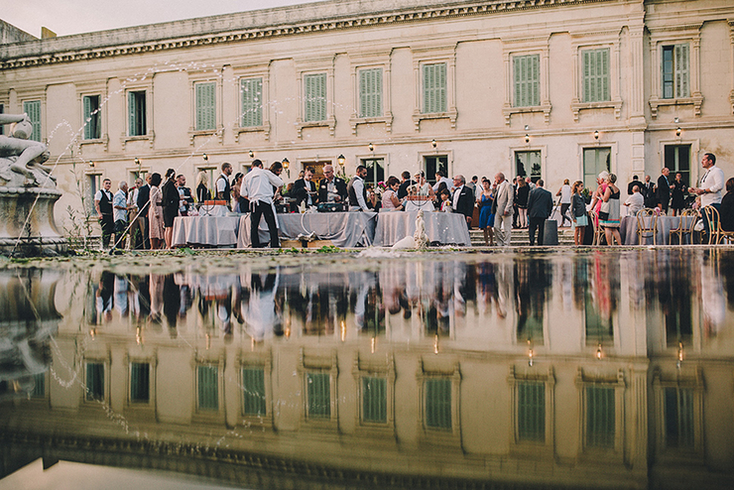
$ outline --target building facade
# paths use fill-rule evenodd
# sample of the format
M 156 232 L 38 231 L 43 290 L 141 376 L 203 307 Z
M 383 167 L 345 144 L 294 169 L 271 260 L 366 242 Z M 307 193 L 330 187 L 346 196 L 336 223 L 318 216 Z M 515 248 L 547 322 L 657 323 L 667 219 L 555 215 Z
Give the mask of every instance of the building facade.
M 67 207 L 88 208 L 102 178 L 128 181 L 141 174 L 173 168 L 193 179 L 202 169 L 214 176 L 222 162 L 232 162 L 236 171 L 245 171 L 255 157 L 266 163 L 288 159 L 287 180 L 295 180 L 302 167 L 333 164 L 350 176 L 358 164 L 365 164 L 374 183 L 406 170 L 424 169 L 430 179 L 439 167 L 449 173 L 493 177 L 497 172 L 543 178 L 554 191 L 565 178 L 584 180 L 588 187 L 600 170 L 614 171 L 622 182 L 648 174 L 655 180 L 664 165 L 694 184 L 702 174 L 699 162 L 704 152 L 713 152 L 727 175 L 734 173 L 734 7 L 726 0 L 675 1 L 655 0 L 400 1 L 382 0 L 368 3 L 350 0 L 326 2 L 0 45 L 0 106 L 4 112 L 27 112 L 35 124 L 34 138 L 49 144 L 59 186 L 67 192 L 57 207 L 57 220 L 68 222 Z

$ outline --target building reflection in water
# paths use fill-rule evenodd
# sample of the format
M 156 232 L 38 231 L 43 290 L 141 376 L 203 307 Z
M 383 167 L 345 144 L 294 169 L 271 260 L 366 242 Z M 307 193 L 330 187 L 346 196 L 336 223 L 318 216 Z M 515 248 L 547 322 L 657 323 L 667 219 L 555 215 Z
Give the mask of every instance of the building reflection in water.
M 39 397 L 4 404 L 0 421 L 3 438 L 21 454 L 38 455 L 39 448 L 53 447 L 54 457 L 86 460 L 73 446 L 96 443 L 93 461 L 112 465 L 121 450 L 133 465 L 181 470 L 172 454 L 187 458 L 191 471 L 252 484 L 234 465 L 252 468 L 255 455 L 271 458 L 257 467 L 296 481 L 315 469 L 326 478 L 389 478 L 397 486 L 418 475 L 427 481 L 545 483 L 572 486 L 668 487 L 694 481 L 725 487 L 734 467 L 734 378 L 733 254 L 726 251 L 639 251 L 627 252 L 596 251 L 582 254 L 450 256 L 433 254 L 420 259 L 270 266 L 265 263 L 235 264 L 227 274 L 202 274 L 193 269 L 170 273 L 70 272 L 54 278 L 61 286 L 44 290 L 64 317 L 53 316 L 58 329 Z M 18 295 L 6 285 L 2 305 L 13 305 Z M 217 467 L 203 472 L 197 464 L 204 457 Z M 16 467 L 22 459 L 5 461 L 5 468 Z

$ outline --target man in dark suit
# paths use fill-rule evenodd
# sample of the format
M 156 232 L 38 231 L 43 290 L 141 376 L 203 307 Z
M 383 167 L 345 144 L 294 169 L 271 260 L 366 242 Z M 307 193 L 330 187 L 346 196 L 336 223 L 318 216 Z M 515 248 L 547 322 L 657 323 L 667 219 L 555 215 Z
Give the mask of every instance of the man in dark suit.
M 669 182 L 668 177 L 670 172 L 667 167 L 663 167 L 661 174 L 657 182 L 657 192 L 656 194 L 657 200 L 662 206 L 662 210 L 666 215 L 669 207 L 671 187 L 675 187 Z
M 471 226 L 474 204 L 474 195 L 472 189 L 466 186 L 464 175 L 458 174 L 453 179 L 453 187 L 456 189 L 453 191 L 452 206 L 454 212 L 463 214 L 466 219 L 467 227 Z
M 646 208 L 654 208 L 656 205 L 656 201 L 655 184 L 651 181 L 651 177 L 648 175 L 645 176 L 645 181 L 641 189 L 644 199 L 644 204 Z
M 312 180 L 315 171 L 313 167 L 306 167 L 303 178 L 296 180 L 293 187 L 292 192 L 295 199 L 294 206 L 299 207 L 304 201 L 308 207 L 315 205 L 316 199 L 316 188 L 315 184 Z
M 639 181 L 638 176 L 634 175 L 632 180 L 628 185 L 627 192 L 630 197 L 633 193 L 633 190 L 634 186 L 638 186 L 641 192 L 643 191 L 643 185 L 641 181 Z
M 144 225 L 143 230 L 143 237 L 144 235 L 143 246 L 144 249 L 150 249 L 150 241 L 148 215 L 150 192 L 150 179 L 151 175 L 149 172 L 146 177 L 146 181 L 145 185 L 141 186 L 138 191 L 137 201 L 136 203 L 139 210 L 139 215 L 143 220 Z
M 538 244 L 543 245 L 544 226 L 545 222 L 551 214 L 553 207 L 553 198 L 551 192 L 544 189 L 544 181 L 540 178 L 536 183 L 536 188 L 531 191 L 528 200 L 529 234 L 530 245 L 535 245 L 535 235 L 537 229 L 538 231 Z
M 335 176 L 333 166 L 328 164 L 323 167 L 324 178 L 320 182 L 318 188 L 318 203 L 339 202 L 346 202 L 347 198 L 347 186 L 345 181 L 339 177 Z
M 397 199 L 401 200 L 408 195 L 408 188 L 416 183 L 415 181 L 411 179 L 411 174 L 407 171 L 403 171 L 401 175 L 402 181 L 398 189 L 397 194 Z

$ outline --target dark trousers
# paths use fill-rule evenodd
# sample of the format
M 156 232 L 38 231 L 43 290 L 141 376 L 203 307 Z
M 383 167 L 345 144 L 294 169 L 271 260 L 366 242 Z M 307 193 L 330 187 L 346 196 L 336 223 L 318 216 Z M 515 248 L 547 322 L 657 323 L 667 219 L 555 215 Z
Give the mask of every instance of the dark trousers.
M 103 214 L 101 218 L 99 219 L 101 227 L 102 235 L 102 243 L 103 247 L 108 247 L 110 242 L 111 236 L 114 232 L 114 223 L 112 215 Z
M 150 235 L 149 220 L 146 212 L 146 215 L 140 215 L 143 219 L 144 223 L 143 242 L 143 249 L 150 250 L 151 248 Z
M 560 226 L 562 226 L 565 222 L 567 218 L 571 224 L 573 222 L 572 221 L 566 214 L 571 205 L 570 203 L 562 203 L 561 206 L 561 212 L 562 222 Z
M 535 240 L 536 228 L 538 232 L 538 245 L 543 245 L 543 241 L 544 225 L 546 218 L 534 217 L 529 217 L 529 235 L 530 245 L 535 245 Z
M 250 203 L 251 207 L 251 248 L 259 248 L 261 247 L 259 239 L 259 224 L 262 217 L 264 217 L 269 229 L 270 237 L 270 244 L 271 248 L 279 248 L 278 231 L 274 214 L 271 205 L 268 203 L 258 201 Z

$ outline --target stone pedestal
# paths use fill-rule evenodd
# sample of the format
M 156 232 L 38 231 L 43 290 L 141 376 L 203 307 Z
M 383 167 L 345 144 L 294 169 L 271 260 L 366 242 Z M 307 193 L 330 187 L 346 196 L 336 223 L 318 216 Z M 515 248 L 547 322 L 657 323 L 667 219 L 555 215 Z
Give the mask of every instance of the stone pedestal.
M 62 193 L 54 188 L 34 187 L 0 187 L 0 254 L 11 255 L 33 256 L 62 254 L 68 252 L 68 242 L 57 229 L 54 218 L 54 206 L 57 200 L 61 197 Z

